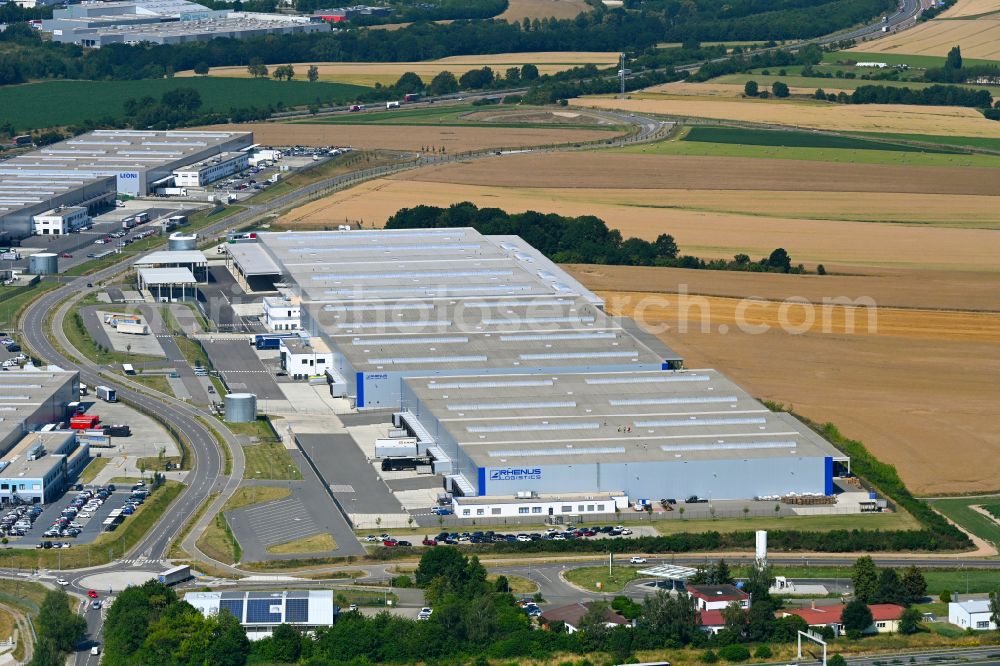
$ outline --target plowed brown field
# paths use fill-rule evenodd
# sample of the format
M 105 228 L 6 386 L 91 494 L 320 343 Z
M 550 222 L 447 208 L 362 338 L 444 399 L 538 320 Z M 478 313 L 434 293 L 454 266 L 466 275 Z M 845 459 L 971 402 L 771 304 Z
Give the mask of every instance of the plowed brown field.
M 525 18 L 534 19 L 553 17 L 559 19 L 568 19 L 575 18 L 579 13 L 591 11 L 589 5 L 583 0 L 509 0 L 508 9 L 497 18 L 511 22 L 519 22 Z

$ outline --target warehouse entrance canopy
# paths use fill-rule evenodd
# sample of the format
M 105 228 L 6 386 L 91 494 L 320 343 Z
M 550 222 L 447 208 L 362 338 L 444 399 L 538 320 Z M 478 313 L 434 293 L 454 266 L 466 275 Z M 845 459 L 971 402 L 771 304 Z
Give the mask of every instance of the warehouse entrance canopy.
M 140 291 L 147 290 L 160 302 L 167 302 L 171 300 L 186 300 L 197 296 L 197 280 L 188 268 L 139 268 L 138 273 L 138 287 Z

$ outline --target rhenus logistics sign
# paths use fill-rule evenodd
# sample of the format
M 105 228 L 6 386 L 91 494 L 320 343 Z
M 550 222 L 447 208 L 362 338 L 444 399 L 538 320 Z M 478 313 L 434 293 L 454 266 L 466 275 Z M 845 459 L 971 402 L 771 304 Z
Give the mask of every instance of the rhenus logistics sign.
M 542 474 L 541 468 L 503 468 L 501 469 L 492 469 L 489 473 L 489 479 L 492 481 L 514 481 L 541 480 Z

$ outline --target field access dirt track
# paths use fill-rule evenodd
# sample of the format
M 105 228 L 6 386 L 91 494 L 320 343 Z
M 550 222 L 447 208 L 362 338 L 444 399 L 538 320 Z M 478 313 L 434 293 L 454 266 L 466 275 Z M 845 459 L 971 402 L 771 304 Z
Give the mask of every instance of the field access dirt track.
M 418 125 L 402 126 L 378 125 L 342 125 L 258 123 L 214 126 L 210 128 L 232 131 L 252 131 L 256 142 L 266 145 L 347 146 L 369 149 L 387 149 L 419 151 L 427 147 L 454 153 L 478 149 L 519 147 L 598 140 L 615 136 L 619 132 L 586 129 L 492 128 Z
M 881 192 L 886 191 L 921 193 L 1000 195 L 1000 181 L 994 169 L 974 168 L 958 169 L 772 160 L 764 164 L 757 159 L 603 153 L 598 160 L 588 153 L 510 155 L 494 160 L 430 167 L 405 177 L 410 180 L 507 187 L 722 189 L 727 190 L 777 190 Z
M 816 327 L 803 334 L 790 334 L 777 327 L 779 303 L 772 301 L 750 307 L 747 319 L 772 327 L 764 334 L 751 334 L 734 325 L 735 300 L 727 298 L 695 298 L 683 309 L 696 318 L 683 333 L 678 325 L 678 298 L 669 293 L 684 281 L 693 295 L 702 290 L 742 295 L 761 293 L 777 300 L 802 294 L 813 299 L 863 293 L 863 277 L 845 294 L 840 290 L 851 278 L 804 276 L 725 274 L 669 269 L 639 269 L 588 266 L 572 268 L 576 275 L 606 298 L 612 312 L 634 315 L 638 306 L 647 325 L 670 327 L 660 337 L 685 358 L 686 367 L 715 367 L 723 370 L 756 397 L 779 401 L 813 420 L 834 422 L 846 435 L 862 440 L 878 457 L 894 464 L 914 492 L 924 494 L 996 490 L 1000 465 L 1000 434 L 995 426 L 995 407 L 1000 397 L 1000 313 L 971 314 L 921 310 L 892 310 L 878 313 L 878 326 L 872 331 L 859 327 L 861 334 L 847 334 L 836 324 L 828 334 Z M 873 291 L 910 303 L 927 279 L 926 273 L 901 271 L 873 280 Z M 647 293 L 602 290 L 614 284 L 658 292 L 649 306 Z M 963 302 L 957 286 L 973 278 L 957 274 L 948 302 Z M 965 304 L 995 304 L 995 298 L 981 291 Z M 708 312 L 706 330 L 701 329 L 702 313 Z M 860 315 L 856 319 L 863 327 L 868 321 Z

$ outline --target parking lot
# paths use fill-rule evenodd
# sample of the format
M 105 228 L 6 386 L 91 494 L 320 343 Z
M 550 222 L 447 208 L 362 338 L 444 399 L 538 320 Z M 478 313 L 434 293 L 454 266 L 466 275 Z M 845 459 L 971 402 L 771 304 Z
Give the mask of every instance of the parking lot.
M 99 497 L 100 506 L 89 505 L 85 502 L 98 502 L 92 497 L 81 503 L 79 498 L 83 498 L 78 492 L 70 491 L 59 501 L 51 503 L 43 509 L 25 535 L 14 542 L 15 546 L 34 547 L 49 541 L 54 545 L 60 543 L 72 545 L 91 543 L 103 532 L 103 523 L 115 509 L 121 509 L 130 501 L 140 504 L 144 501 L 137 497 L 131 497 L 131 488 L 88 486 L 92 492 L 103 489 L 107 491 L 107 497 L 101 497 L 95 492 L 93 497 Z M 75 501 L 78 505 L 79 511 L 73 516 L 67 510 Z M 61 520 L 62 529 L 55 533 L 51 531 L 55 523 Z
M 214 368 L 220 372 L 228 388 L 234 392 L 247 392 L 256 394 L 259 400 L 284 400 L 285 396 L 277 385 L 273 375 L 274 370 L 270 369 L 261 361 L 256 352 L 245 340 L 221 339 L 217 340 L 202 340 L 203 346 L 211 361 Z

